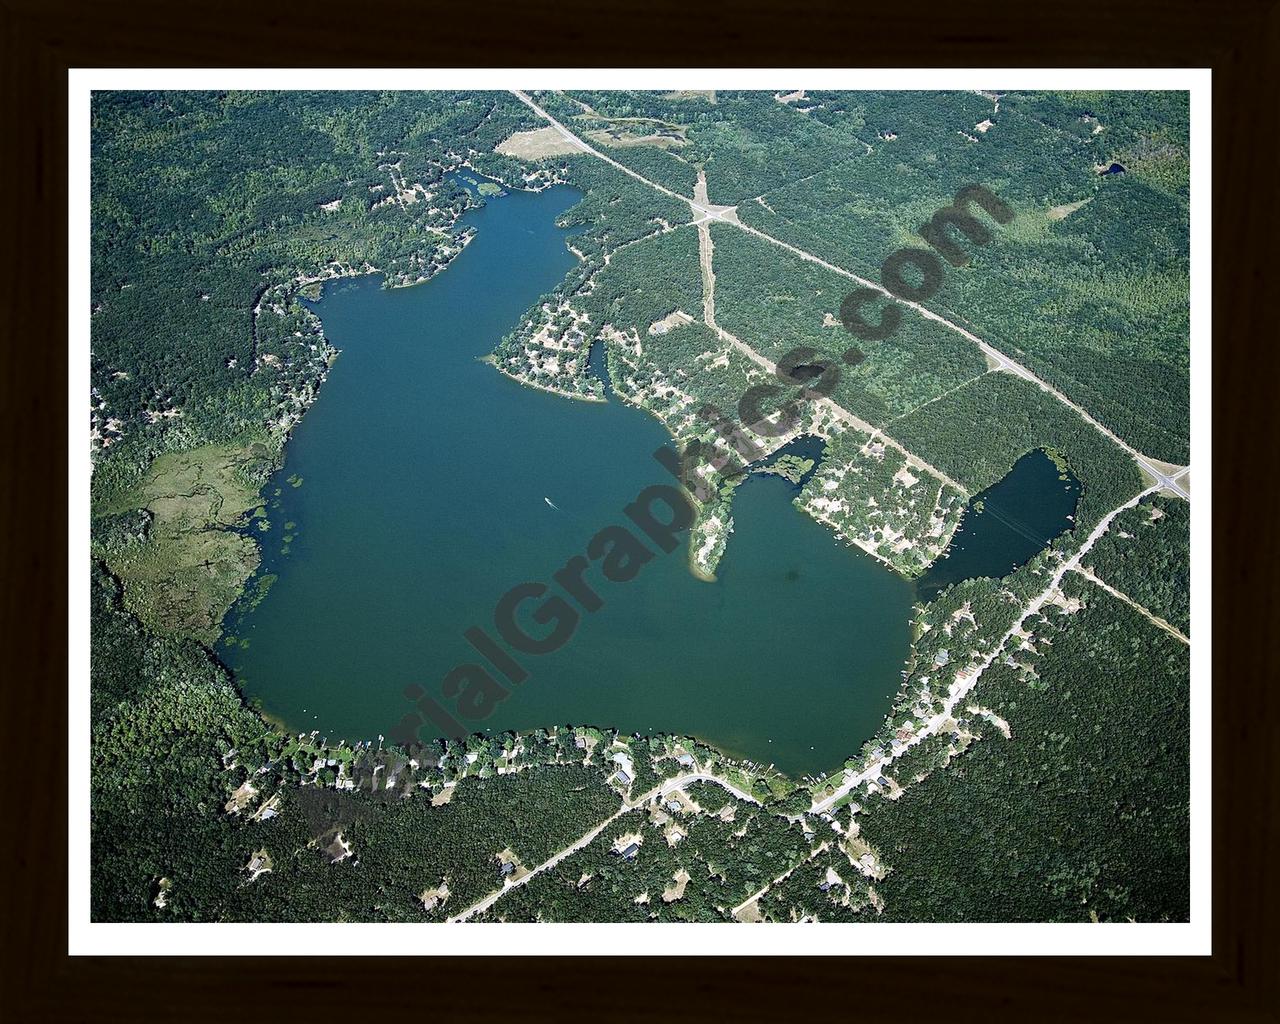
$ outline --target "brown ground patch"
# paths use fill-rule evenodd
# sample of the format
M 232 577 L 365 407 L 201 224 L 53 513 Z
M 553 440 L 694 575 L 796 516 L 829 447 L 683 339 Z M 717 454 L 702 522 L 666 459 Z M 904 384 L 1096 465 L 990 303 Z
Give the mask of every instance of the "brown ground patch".
M 508 847 L 495 855 L 496 861 L 501 865 L 512 864 L 512 871 L 502 876 L 505 883 L 514 883 L 529 874 L 529 870 L 523 865 L 515 852 Z
M 498 145 L 495 152 L 522 160 L 538 160 L 554 156 L 579 152 L 578 148 L 564 138 L 556 128 L 549 126 L 544 128 L 528 131 L 516 132 Z
M 620 148 L 626 148 L 638 146 L 653 146 L 667 149 L 680 147 L 687 144 L 683 129 L 661 128 L 657 131 L 642 135 L 621 127 L 613 127 L 608 129 L 591 131 L 586 135 L 589 140 L 599 145 Z
M 1180 470 L 1182 467 L 1172 463 L 1164 462 L 1148 457 L 1147 461 L 1159 471 L 1167 476 L 1171 476 Z
M 698 99 L 704 99 L 713 105 L 717 103 L 716 90 L 680 90 L 664 94 L 662 98 L 675 101 L 680 101 Z
M 1083 207 L 1091 201 L 1093 197 L 1089 197 L 1076 202 L 1051 207 L 1048 211 L 1048 218 L 1053 221 L 1061 221 L 1070 215 Z
M 420 897 L 424 911 L 431 912 L 443 906 L 448 899 L 450 894 L 447 881 L 443 880 L 437 887 L 424 890 Z
M 665 888 L 661 898 L 663 902 L 668 903 L 680 900 L 683 896 L 687 885 L 691 877 L 685 869 L 681 868 L 673 874 L 673 882 Z
M 225 805 L 224 810 L 230 814 L 237 814 L 248 806 L 256 795 L 257 791 L 250 782 L 246 781 L 235 791 Z

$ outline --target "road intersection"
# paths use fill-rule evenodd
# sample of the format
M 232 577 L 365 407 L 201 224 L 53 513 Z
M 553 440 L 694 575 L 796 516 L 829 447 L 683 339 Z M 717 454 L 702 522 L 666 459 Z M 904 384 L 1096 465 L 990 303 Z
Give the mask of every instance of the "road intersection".
M 576 149 L 600 159 L 647 186 L 688 205 L 695 216 L 693 223 L 700 226 L 713 222 L 730 224 L 806 260 L 880 293 L 961 335 L 978 347 L 991 362 L 993 371 L 1010 373 L 1027 381 L 1069 407 L 1125 451 L 1154 484 L 1156 490 L 1166 491 L 1190 502 L 1190 491 L 1178 481 L 1187 476 L 1191 467 L 1164 464 L 1140 452 L 1098 421 L 1083 408 L 1024 366 L 961 326 L 917 303 L 894 296 L 880 284 L 864 278 L 738 220 L 735 206 L 719 206 L 710 203 L 702 180 L 701 195 L 689 198 L 648 179 L 593 147 L 544 110 L 524 92 L 513 89 L 513 94 L 536 114 L 556 129 L 566 142 Z

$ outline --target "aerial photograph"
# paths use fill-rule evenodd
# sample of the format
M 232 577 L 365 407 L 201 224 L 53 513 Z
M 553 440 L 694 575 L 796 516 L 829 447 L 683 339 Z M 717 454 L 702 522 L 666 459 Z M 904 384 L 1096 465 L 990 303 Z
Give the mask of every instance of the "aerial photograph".
M 89 420 L 72 444 L 90 450 L 88 574 L 88 914 L 92 922 L 1185 923 L 1191 920 L 1191 105 L 1188 90 L 334 90 L 95 90 L 89 112 Z

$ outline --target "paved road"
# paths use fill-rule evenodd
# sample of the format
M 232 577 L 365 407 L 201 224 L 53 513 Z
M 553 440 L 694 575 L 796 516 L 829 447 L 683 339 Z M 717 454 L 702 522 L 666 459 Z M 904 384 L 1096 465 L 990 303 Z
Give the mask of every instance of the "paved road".
M 841 798 L 855 788 L 875 778 L 902 753 L 940 731 L 942 724 L 952 717 L 954 709 L 973 689 L 980 677 L 999 655 L 1010 638 L 1021 629 L 1026 620 L 1041 609 L 1060 587 L 1061 581 L 1067 572 L 1078 569 L 1081 560 L 1110 526 L 1118 514 L 1137 505 L 1141 499 L 1156 492 L 1159 488 L 1153 485 L 1109 513 L 1101 520 L 1078 550 L 1058 567 L 1045 589 L 1025 606 L 1019 618 L 972 673 L 952 684 L 949 695 L 944 699 L 942 712 L 927 721 L 897 753 L 890 752 L 859 772 L 847 777 L 832 795 L 814 803 L 810 813 L 820 813 L 828 810 Z
M 461 923 L 486 910 L 500 898 L 540 874 L 554 867 L 567 857 L 587 846 L 592 841 L 618 817 L 633 809 L 624 803 L 617 812 L 584 835 L 574 843 L 558 852 L 527 874 L 497 890 L 475 904 L 456 915 L 447 919 L 447 923 Z
M 959 325 L 917 303 L 893 296 L 881 285 L 835 265 L 738 220 L 735 207 L 714 206 L 703 195 L 693 199 L 679 194 L 646 178 L 591 146 L 554 118 L 521 91 L 513 90 L 514 95 L 555 128 L 571 145 L 608 163 L 629 176 L 662 193 L 689 205 L 696 216 L 695 223 L 712 220 L 730 223 L 742 230 L 771 243 L 797 256 L 856 282 L 913 309 L 921 315 L 958 333 L 979 347 L 999 371 L 1009 372 L 1026 380 L 1069 407 L 1129 454 L 1143 471 L 1155 481 L 1157 490 L 1166 490 L 1188 501 L 1191 494 L 1177 482 L 1191 467 L 1168 466 L 1144 455 L 1094 418 L 1084 409 L 1031 371 Z
M 668 780 L 655 789 L 643 795 L 631 804 L 633 808 L 643 805 L 656 795 L 660 797 L 665 796 L 694 782 L 706 782 L 719 785 L 740 800 L 758 805 L 761 801 L 725 780 L 712 774 L 702 773 L 693 773 Z
M 504 886 L 459 913 L 447 919 L 447 923 L 461 923 L 486 910 L 502 897 L 539 875 L 555 867 L 566 858 L 586 847 L 615 820 L 624 814 L 643 806 L 654 799 L 663 797 L 694 782 L 707 782 L 719 785 L 742 801 L 759 804 L 758 800 L 722 778 L 704 772 L 696 772 L 669 779 L 633 800 L 624 800 L 616 812 L 570 845 L 564 848 L 517 880 L 507 882 Z

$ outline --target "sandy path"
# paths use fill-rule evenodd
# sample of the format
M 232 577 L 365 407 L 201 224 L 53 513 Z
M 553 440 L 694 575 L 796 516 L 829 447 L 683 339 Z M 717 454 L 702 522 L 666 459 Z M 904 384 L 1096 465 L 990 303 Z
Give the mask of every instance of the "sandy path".
M 714 330 L 718 330 L 715 318 L 715 278 L 713 266 L 713 257 L 714 247 L 711 237 L 709 220 L 703 219 L 697 222 L 700 264 L 703 284 L 703 316 L 705 324 Z M 705 203 L 707 199 L 707 186 L 704 172 L 699 170 L 695 196 Z
M 1167 621 L 1151 612 L 1128 596 L 1102 580 L 1089 567 L 1075 566 L 1074 571 L 1085 577 L 1105 591 L 1128 605 L 1144 616 L 1155 625 L 1189 646 L 1190 642 L 1188 637 Z
M 774 886 L 785 880 L 797 869 L 810 862 L 822 853 L 829 849 L 829 843 L 825 841 L 811 851 L 808 856 L 768 883 L 733 909 L 730 914 L 736 919 L 743 910 L 763 895 Z

